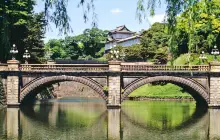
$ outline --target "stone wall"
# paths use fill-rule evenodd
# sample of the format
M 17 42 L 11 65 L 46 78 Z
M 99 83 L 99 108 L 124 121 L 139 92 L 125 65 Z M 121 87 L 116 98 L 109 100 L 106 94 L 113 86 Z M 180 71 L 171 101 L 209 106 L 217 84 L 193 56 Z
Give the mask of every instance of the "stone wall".
M 6 98 L 4 88 L 3 82 L 1 76 L 0 78 L 0 108 L 5 105 L 6 105 Z
M 218 77 L 211 77 L 210 80 L 210 106 L 219 106 L 220 104 L 220 78 Z
M 102 98 L 96 93 L 97 92 L 93 90 L 89 87 L 80 83 L 76 82 L 69 81 L 67 82 L 61 82 L 53 85 L 54 89 L 54 91 L 53 91 L 55 95 L 59 98 L 64 97 L 87 97 L 98 98 Z
M 120 76 L 109 76 L 109 87 L 108 91 L 109 95 L 107 96 L 109 96 L 108 100 L 108 104 L 111 105 L 119 105 L 120 103 L 121 98 L 120 97 L 121 90 L 120 87 L 121 89 L 120 80 Z

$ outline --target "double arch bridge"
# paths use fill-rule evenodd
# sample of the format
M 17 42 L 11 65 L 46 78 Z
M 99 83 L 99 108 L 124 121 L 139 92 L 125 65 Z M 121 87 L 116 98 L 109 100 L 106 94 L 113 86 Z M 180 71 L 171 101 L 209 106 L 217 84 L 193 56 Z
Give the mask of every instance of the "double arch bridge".
M 65 81 L 73 81 L 81 83 L 88 86 L 94 90 L 106 101 L 107 107 L 112 108 L 120 108 L 121 104 L 128 96 L 131 93 L 136 89 L 145 84 L 157 82 L 169 82 L 178 85 L 187 89 L 194 99 L 199 103 L 212 107 L 220 107 L 220 64 L 217 62 L 210 63 L 210 65 L 180 66 L 155 65 L 151 65 L 144 63 L 131 63 L 116 61 L 109 61 L 108 64 L 19 64 L 19 62 L 15 60 L 9 60 L 7 64 L 0 64 L 0 73 L 2 77 L 6 95 L 5 96 L 8 106 L 17 106 L 29 100 L 37 94 L 37 90 L 44 86 L 55 83 Z M 109 90 L 103 90 L 107 88 Z M 99 82 L 104 81 L 106 82 Z

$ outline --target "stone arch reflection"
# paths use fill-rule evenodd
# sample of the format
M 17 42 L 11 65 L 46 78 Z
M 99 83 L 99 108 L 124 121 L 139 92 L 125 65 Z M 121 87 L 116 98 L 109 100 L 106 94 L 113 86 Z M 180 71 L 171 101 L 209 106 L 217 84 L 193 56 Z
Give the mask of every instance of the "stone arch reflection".
M 202 117 L 207 113 L 207 109 L 202 107 L 196 106 L 194 102 L 189 102 L 187 101 L 183 102 L 169 101 L 171 102 L 153 101 L 140 101 L 136 102 L 132 101 L 132 102 L 127 101 L 128 105 L 126 105 L 126 101 L 122 109 L 122 115 L 135 124 L 138 125 L 143 128 L 147 129 L 164 130 L 179 130 L 186 127 L 191 124 L 196 123 L 197 119 Z M 135 103 L 138 103 L 139 106 L 136 106 Z M 163 104 L 159 106 L 156 104 L 161 104 L 162 103 Z M 129 106 L 130 102 L 131 103 L 133 104 Z M 141 105 L 139 104 L 142 103 Z
M 123 128 L 123 139 L 137 139 L 152 140 L 150 139 L 159 140 L 163 139 L 166 140 L 174 139 L 178 140 L 182 140 L 186 139 L 193 140 L 199 139 L 200 140 L 207 140 L 209 136 L 209 122 L 208 124 L 209 119 L 209 115 L 207 112 L 206 114 L 196 121 L 194 122 L 196 123 L 191 123 L 191 124 L 178 130 L 160 130 L 156 129 L 148 128 L 132 121 L 130 120 L 122 114 L 122 121 L 124 125 Z
M 149 128 L 143 127 L 132 121 L 122 113 L 121 113 L 120 109 L 112 110 L 108 110 L 108 113 L 106 112 L 96 120 L 97 122 L 90 127 L 77 130 L 78 129 L 73 128 L 67 129 L 64 127 L 52 127 L 42 121 L 25 114 L 25 113 L 18 108 L 9 108 L 2 112 L 0 117 L 5 116 L 5 122 L 0 125 L 7 125 L 2 128 L 6 130 L 5 136 L 0 135 L 0 139 L 8 139 L 12 138 L 17 139 L 76 139 L 105 139 L 112 140 L 112 138 L 131 140 L 136 139 L 152 140 L 150 139 L 158 140 L 163 139 L 168 140 L 172 139 L 183 140 L 187 139 L 192 140 L 200 139 L 198 140 L 216 139 L 220 138 L 219 130 L 220 122 L 220 110 L 216 109 L 210 110 L 200 117 L 197 118 L 193 121 L 184 127 L 178 127 L 174 130 L 168 130 L 168 131 Z M 13 122 L 13 126 L 9 124 Z M 108 124 L 105 123 L 108 121 Z M 115 126 L 112 128 L 110 127 Z M 15 122 L 16 120 L 17 124 Z
M 103 102 L 96 102 L 98 103 L 89 102 L 69 103 L 70 102 L 65 103 L 61 102 L 55 102 L 44 105 L 46 104 L 42 104 L 26 107 L 22 107 L 21 110 L 24 115 L 29 118 L 33 119 L 38 122 L 48 125 L 55 127 L 53 128 L 57 128 L 78 127 L 76 126 L 85 127 L 91 127 L 98 120 L 103 116 L 106 114 L 106 108 Z

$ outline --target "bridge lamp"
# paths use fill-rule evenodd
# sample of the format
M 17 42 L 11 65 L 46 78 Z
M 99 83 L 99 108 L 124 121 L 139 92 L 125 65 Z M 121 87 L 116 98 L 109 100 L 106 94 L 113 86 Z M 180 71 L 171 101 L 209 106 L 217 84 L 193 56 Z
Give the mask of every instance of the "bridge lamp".
M 29 52 L 27 51 L 29 50 L 25 50 L 25 54 L 24 52 L 23 57 L 25 60 L 25 64 L 28 64 L 28 61 L 27 60 L 31 57 Z
M 199 58 L 202 60 L 202 64 L 203 64 L 205 59 L 207 59 L 207 58 L 204 53 L 204 51 L 202 51 L 202 55 L 201 53 Z
M 214 49 L 213 48 L 211 54 L 215 56 L 214 57 L 215 61 L 217 61 L 217 55 L 219 55 L 219 50 L 218 50 L 216 45 L 215 44 Z
M 15 56 L 18 52 L 18 50 L 15 44 L 13 44 L 13 46 L 10 51 L 10 52 L 12 55 L 12 60 L 15 60 Z
M 111 57 L 111 58 L 115 60 L 118 59 L 119 59 L 119 52 L 120 54 L 119 50 L 112 50 L 110 51 Z

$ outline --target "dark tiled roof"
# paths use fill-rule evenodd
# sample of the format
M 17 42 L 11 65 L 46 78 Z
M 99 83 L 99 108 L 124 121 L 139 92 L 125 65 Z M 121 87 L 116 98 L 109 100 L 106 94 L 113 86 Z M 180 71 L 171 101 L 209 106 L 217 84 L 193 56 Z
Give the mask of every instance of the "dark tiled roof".
M 131 31 L 124 25 L 116 27 L 116 29 L 109 31 L 112 33 L 118 32 L 123 33 L 135 33 Z M 124 30 L 125 29 L 127 30 Z

